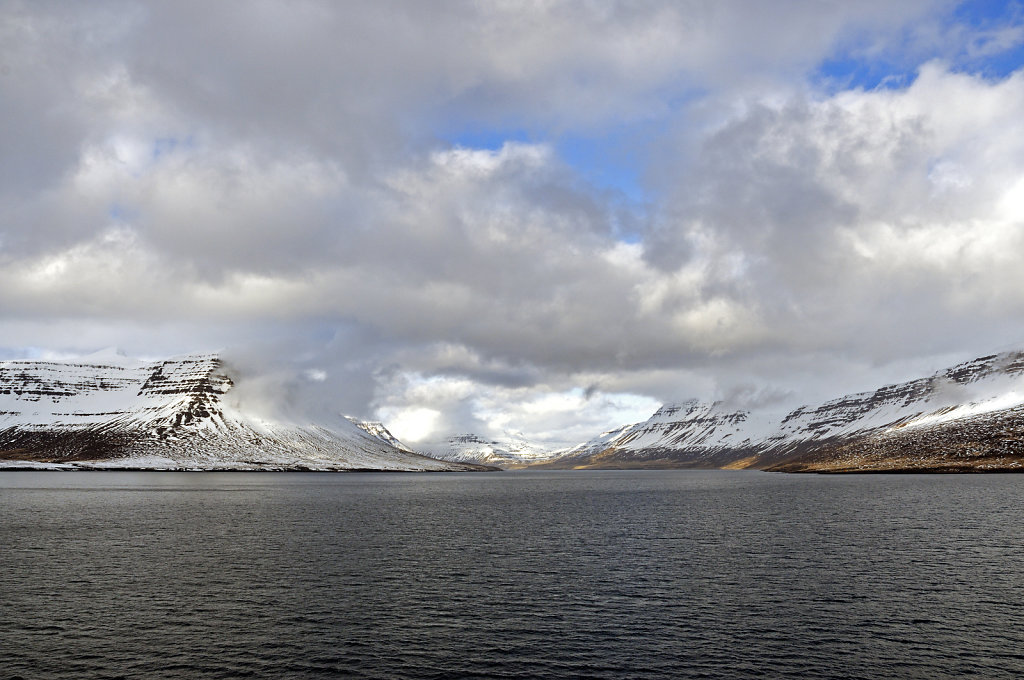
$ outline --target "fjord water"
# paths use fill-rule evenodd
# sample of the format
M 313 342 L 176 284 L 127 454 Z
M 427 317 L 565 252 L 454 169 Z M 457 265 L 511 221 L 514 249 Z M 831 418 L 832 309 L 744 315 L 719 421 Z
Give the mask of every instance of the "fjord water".
M 1024 672 L 1024 530 L 1018 518 L 1024 475 L 937 476 L 917 475 L 791 476 L 756 472 L 592 471 L 440 474 L 0 472 L 0 676 L 32 678 L 312 678 L 331 677 L 414 678 L 485 677 L 861 678 L 1018 677 Z

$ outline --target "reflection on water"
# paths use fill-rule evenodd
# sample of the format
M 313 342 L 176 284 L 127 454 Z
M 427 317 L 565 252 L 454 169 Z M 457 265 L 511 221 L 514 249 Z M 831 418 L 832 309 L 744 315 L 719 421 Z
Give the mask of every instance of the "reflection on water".
M 752 677 L 1018 677 L 1024 670 L 1022 531 L 1016 517 L 1024 476 L 791 476 L 749 472 L 579 472 L 440 474 L 0 472 L 0 675 L 26 678 L 405 677 Z

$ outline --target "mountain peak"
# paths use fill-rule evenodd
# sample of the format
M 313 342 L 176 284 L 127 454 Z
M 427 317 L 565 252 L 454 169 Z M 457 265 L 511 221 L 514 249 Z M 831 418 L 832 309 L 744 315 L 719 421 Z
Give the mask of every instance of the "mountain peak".
M 25 461 L 93 467 L 129 467 L 186 469 L 347 469 L 450 470 L 471 468 L 426 458 L 388 441 L 382 426 L 376 434 L 340 418 L 334 426 L 306 426 L 269 422 L 224 399 L 235 385 L 217 354 L 206 353 L 181 356 L 154 362 L 106 363 L 16 361 L 0 362 L 0 462 L 9 467 Z
M 731 411 L 722 403 L 703 404 L 694 400 L 662 406 L 646 421 L 597 438 L 563 453 L 557 465 L 575 467 L 754 467 L 786 466 L 790 469 L 856 469 L 992 467 L 1024 467 L 1024 433 L 1018 425 L 1024 415 L 1024 352 L 1013 351 L 974 359 L 937 372 L 928 377 L 881 387 L 874 391 L 850 394 L 815 405 L 805 405 L 780 415 L 764 411 Z

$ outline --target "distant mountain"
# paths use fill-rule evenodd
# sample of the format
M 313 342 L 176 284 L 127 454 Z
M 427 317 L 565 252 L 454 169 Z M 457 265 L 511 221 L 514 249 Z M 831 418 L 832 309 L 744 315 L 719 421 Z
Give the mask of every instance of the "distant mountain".
M 98 468 L 277 470 L 471 470 L 474 466 L 444 462 L 413 453 L 379 424 L 357 423 L 340 416 L 327 422 L 276 422 L 246 412 L 231 399 L 234 383 L 222 361 L 216 355 L 196 355 L 149 363 L 136 362 L 112 356 L 95 357 L 83 362 L 19 361 L 0 362 L 0 467 L 75 467 Z
M 663 406 L 647 421 L 602 434 L 591 441 L 562 452 L 544 466 L 566 468 L 756 468 L 784 471 L 988 470 L 1024 470 L 1024 353 L 1014 352 L 979 358 L 927 377 L 777 414 L 731 409 L 722 403 L 689 402 Z
M 365 432 L 376 438 L 381 440 L 399 450 L 409 453 L 416 453 L 415 451 L 402 442 L 389 431 L 381 422 L 375 421 L 362 421 L 349 416 L 345 416 L 349 421 Z
M 449 470 L 481 469 L 476 464 L 504 467 L 535 465 L 563 468 L 754 468 L 785 471 L 1024 470 L 1024 352 L 985 356 L 927 377 L 780 413 L 729 408 L 725 403 L 688 402 L 663 406 L 649 420 L 609 431 L 571 449 L 551 453 L 516 434 L 492 440 L 471 434 L 454 437 L 430 454 L 444 461 L 414 453 L 379 423 L 366 423 L 339 416 L 326 422 L 287 422 L 258 417 L 236 402 L 231 374 L 216 355 L 196 355 L 144 364 L 108 354 L 79 362 L 31 361 L 0 362 L 0 467 L 56 467 L 172 469 Z
M 628 424 L 605 432 L 590 440 L 570 448 L 554 452 L 549 457 L 553 460 L 583 460 L 605 451 L 622 437 L 626 433 L 637 427 L 637 424 Z
M 464 434 L 451 437 L 442 445 L 431 448 L 428 452 L 433 456 L 446 461 L 481 464 L 502 467 L 518 467 L 550 459 L 553 455 L 544 448 L 530 443 L 523 435 L 513 434 L 500 439 L 486 439 L 474 434 Z

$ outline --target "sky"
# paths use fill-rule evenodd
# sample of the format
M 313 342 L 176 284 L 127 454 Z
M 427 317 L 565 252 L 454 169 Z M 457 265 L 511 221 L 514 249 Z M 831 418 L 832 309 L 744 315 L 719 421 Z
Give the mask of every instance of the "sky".
M 976 356 L 1024 346 L 1024 5 L 1018 2 L 877 1 L 478 1 L 27 2 L 0 0 L 0 359 L 76 357 L 110 347 L 143 359 L 218 350 L 249 385 L 282 402 L 382 421 L 408 443 L 429 448 L 449 435 L 471 432 L 494 438 L 518 433 L 549 447 L 574 444 L 621 424 L 644 420 L 662 403 L 694 398 L 747 408 L 793 407 L 918 376 Z

